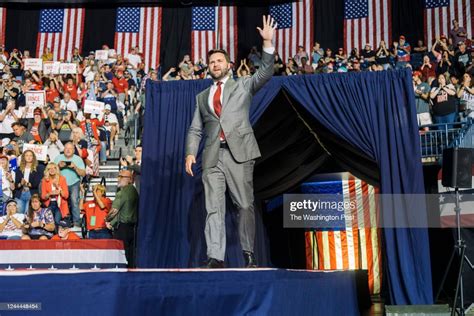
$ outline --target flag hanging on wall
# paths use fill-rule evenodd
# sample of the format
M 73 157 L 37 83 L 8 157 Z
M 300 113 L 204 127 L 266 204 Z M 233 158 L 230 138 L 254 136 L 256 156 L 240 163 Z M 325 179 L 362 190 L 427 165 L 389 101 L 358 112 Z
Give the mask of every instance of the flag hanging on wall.
M 50 48 L 54 60 L 69 60 L 70 57 L 74 48 L 82 49 L 85 13 L 85 8 L 66 8 L 62 9 L 42 9 L 40 12 L 40 17 L 39 30 L 37 38 L 36 56 L 40 58 L 46 48 Z
M 303 46 L 306 52 L 310 54 L 313 44 L 313 0 L 302 0 L 296 2 L 280 4 L 281 5 L 270 6 L 270 15 L 277 21 L 277 29 L 275 37 L 275 47 L 283 61 L 286 63 L 287 59 L 296 55 L 298 46 Z
M 377 48 L 383 39 L 388 47 L 390 47 L 392 35 L 391 34 L 391 22 L 392 17 L 391 0 L 344 0 L 344 49 L 348 55 L 353 48 L 358 48 L 359 51 L 363 49 L 366 44 L 370 44 L 373 49 Z
M 452 23 L 453 18 L 458 20 L 460 27 L 462 27 L 466 30 L 468 38 L 472 38 L 473 34 L 472 9 L 471 0 L 425 0 L 424 23 L 424 32 L 426 37 L 425 40 L 428 47 L 431 47 L 434 43 L 437 37 L 444 35 L 448 36 L 449 33 L 453 26 Z
M 305 189 L 306 183 L 302 185 L 302 193 L 323 194 L 342 194 L 344 201 L 355 202 L 357 206 L 354 210 L 345 210 L 346 230 L 314 230 L 306 232 L 306 247 L 307 269 L 324 270 L 350 270 L 361 269 L 368 270 L 369 280 L 369 288 L 372 294 L 380 293 L 382 277 L 381 232 L 377 225 L 377 206 L 375 195 L 379 190 L 348 173 L 343 173 L 334 181 L 325 181 L 308 184 L 313 188 Z
M 4 7 L 0 7 L 0 45 L 5 45 L 5 29 L 6 23 L 7 9 Z
M 139 47 L 140 52 L 143 56 L 146 70 L 150 68 L 156 69 L 159 65 L 160 59 L 160 51 L 162 24 L 162 7 L 119 7 L 117 10 L 115 41 L 114 47 L 119 54 L 126 58 L 132 47 Z
M 207 64 L 207 52 L 212 49 L 221 48 L 227 51 L 230 57 L 231 61 L 236 61 L 237 55 L 237 8 L 234 6 L 223 6 L 219 8 L 212 6 L 206 7 L 193 7 L 192 10 L 191 58 L 196 63 L 201 57 Z

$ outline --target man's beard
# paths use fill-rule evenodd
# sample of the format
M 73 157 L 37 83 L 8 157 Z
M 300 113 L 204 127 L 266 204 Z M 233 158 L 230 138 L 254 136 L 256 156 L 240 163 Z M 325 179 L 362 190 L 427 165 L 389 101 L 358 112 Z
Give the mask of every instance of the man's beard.
M 229 72 L 229 69 L 227 68 L 223 68 L 225 69 L 221 69 L 221 74 L 220 76 L 216 76 L 211 70 L 210 73 L 210 74 L 213 79 L 218 81 L 221 80 L 227 76 Z

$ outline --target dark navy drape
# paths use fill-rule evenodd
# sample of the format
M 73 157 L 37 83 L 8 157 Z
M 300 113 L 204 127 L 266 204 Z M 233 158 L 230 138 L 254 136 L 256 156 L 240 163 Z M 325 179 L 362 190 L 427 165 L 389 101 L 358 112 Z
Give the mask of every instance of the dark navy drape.
M 348 142 L 378 163 L 380 170 L 380 193 L 424 193 L 424 188 L 416 119 L 416 112 L 410 71 L 370 73 L 275 77 L 254 97 L 250 116 L 253 124 L 257 121 L 279 91 L 283 89 L 302 105 L 312 116 L 335 135 Z M 196 260 L 205 257 L 202 231 L 205 213 L 199 176 L 192 178 L 186 176 L 184 170 L 184 145 L 187 129 L 190 124 L 195 104 L 194 96 L 209 85 L 210 81 L 190 81 L 186 82 L 152 83 L 147 86 L 141 203 L 140 208 L 138 263 L 140 267 L 181 267 L 196 266 Z M 395 304 L 432 304 L 432 294 L 428 236 L 426 229 L 391 228 L 384 231 L 387 267 L 386 276 L 391 302 Z M 231 229 L 228 233 L 228 262 L 239 264 L 233 257 L 239 255 L 238 242 Z M 235 214 L 230 213 L 228 223 L 235 226 Z M 265 239 L 260 237 L 259 244 L 265 243 Z

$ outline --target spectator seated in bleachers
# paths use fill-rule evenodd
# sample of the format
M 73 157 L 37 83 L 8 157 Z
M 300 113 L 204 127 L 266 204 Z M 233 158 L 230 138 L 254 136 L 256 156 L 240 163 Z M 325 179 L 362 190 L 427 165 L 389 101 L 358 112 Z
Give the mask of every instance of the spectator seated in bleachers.
M 6 214 L 0 217 L 0 240 L 3 239 L 16 240 L 20 240 L 23 234 L 22 231 L 23 227 L 23 223 L 25 219 L 25 215 L 17 212 L 17 205 L 16 200 L 11 199 L 6 202 Z
M 52 211 L 48 208 L 41 207 L 41 200 L 39 194 L 33 194 L 30 200 L 29 207 L 26 218 L 26 221 L 24 225 L 24 233 L 21 239 L 28 240 L 32 239 L 35 240 L 44 240 L 49 239 L 53 236 L 55 229 L 55 224 L 53 215 Z
M 71 228 L 71 222 L 67 219 L 62 219 L 57 225 L 58 229 L 58 233 L 56 235 L 52 236 L 51 240 L 80 240 L 80 238 L 78 235 L 71 231 L 70 226 Z

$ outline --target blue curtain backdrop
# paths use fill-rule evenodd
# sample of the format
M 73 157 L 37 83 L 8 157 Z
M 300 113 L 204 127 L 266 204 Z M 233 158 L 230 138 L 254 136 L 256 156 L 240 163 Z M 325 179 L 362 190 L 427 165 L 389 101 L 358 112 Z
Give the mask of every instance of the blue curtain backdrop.
M 380 170 L 380 193 L 424 193 L 423 175 L 419 148 L 415 106 L 410 70 L 405 71 L 349 74 L 335 74 L 283 77 L 275 77 L 254 97 L 250 115 L 252 123 L 256 122 L 280 90 L 284 89 L 324 126 L 337 136 L 347 141 L 378 163 Z M 138 267 L 186 267 L 199 265 L 199 260 L 205 259 L 205 248 L 203 232 L 205 213 L 198 160 L 198 171 L 194 178 L 188 177 L 184 170 L 184 148 L 186 133 L 191 121 L 195 105 L 195 96 L 210 85 L 210 81 L 188 81 L 184 82 L 151 83 L 147 85 L 143 163 L 138 244 Z M 432 292 L 428 234 L 426 229 L 388 228 L 384 230 L 387 269 L 386 278 L 391 302 L 395 304 L 432 304 Z M 227 215 L 228 229 L 228 244 L 226 260 L 231 267 L 242 265 L 236 230 L 236 215 L 234 211 Z M 257 249 L 265 249 L 264 233 L 260 230 L 257 238 Z

